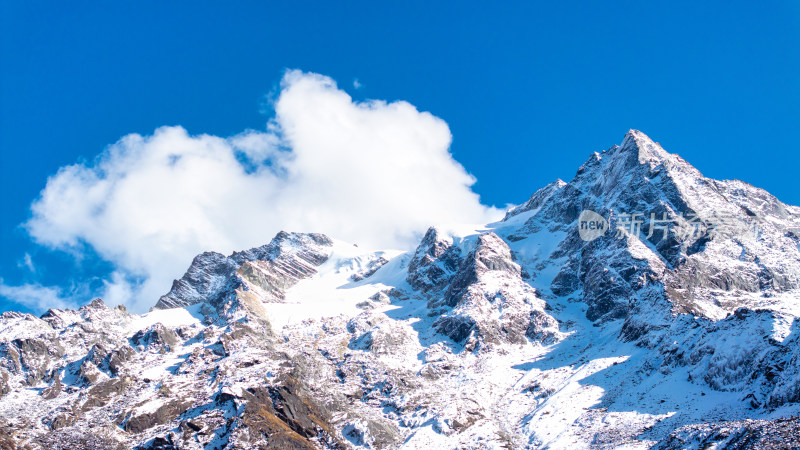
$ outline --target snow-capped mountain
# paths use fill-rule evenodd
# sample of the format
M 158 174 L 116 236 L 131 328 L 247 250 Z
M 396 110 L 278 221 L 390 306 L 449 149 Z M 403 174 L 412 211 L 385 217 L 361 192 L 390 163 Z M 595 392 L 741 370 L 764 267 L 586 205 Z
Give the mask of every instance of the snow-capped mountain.
M 745 182 L 710 180 L 681 158 L 667 152 L 641 132 L 631 130 L 620 145 L 592 155 L 570 182 L 556 181 L 534 193 L 528 201 L 508 211 L 503 220 L 483 226 L 431 227 L 414 251 L 370 251 L 322 234 L 280 233 L 267 245 L 226 256 L 211 252 L 196 256 L 185 275 L 141 317 L 95 300 L 76 311 L 52 309 L 42 316 L 9 312 L 0 315 L 0 448 L 567 448 L 792 448 L 800 441 L 800 321 L 800 210 Z

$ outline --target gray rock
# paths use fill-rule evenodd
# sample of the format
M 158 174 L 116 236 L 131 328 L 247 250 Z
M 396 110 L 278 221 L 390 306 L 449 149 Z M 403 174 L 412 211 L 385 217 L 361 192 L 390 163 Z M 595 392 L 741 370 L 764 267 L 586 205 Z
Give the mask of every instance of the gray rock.
M 417 291 L 433 296 L 447 287 L 461 264 L 461 252 L 458 246 L 453 245 L 452 238 L 444 235 L 438 230 L 432 227 L 426 233 L 416 250 L 408 266 L 407 282 Z
M 328 258 L 324 248 L 333 244 L 329 237 L 319 234 L 286 233 L 282 231 L 267 245 L 241 252 L 235 252 L 227 257 L 215 252 L 207 252 L 197 256 L 183 277 L 173 283 L 172 289 L 157 302 L 154 308 L 164 309 L 206 302 L 215 303 L 241 284 L 236 275 L 245 264 L 258 261 L 263 263 L 249 266 L 239 273 L 272 293 L 279 295 L 283 287 L 274 283 L 289 283 L 281 277 L 287 275 L 299 279 L 313 273 L 311 269 L 323 263 Z

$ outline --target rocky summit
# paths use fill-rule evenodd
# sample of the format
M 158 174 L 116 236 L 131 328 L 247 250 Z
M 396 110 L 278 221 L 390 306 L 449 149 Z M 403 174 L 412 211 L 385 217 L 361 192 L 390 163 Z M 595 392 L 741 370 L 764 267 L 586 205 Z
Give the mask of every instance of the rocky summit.
M 641 132 L 631 130 L 620 145 L 590 156 L 570 182 L 558 180 L 535 192 L 528 201 L 508 211 L 502 221 L 477 227 L 431 227 L 412 251 L 367 250 L 322 234 L 279 233 L 266 245 L 227 256 L 211 252 L 200 254 L 148 314 L 138 315 L 96 299 L 77 310 L 50 310 L 40 317 L 8 311 L 0 316 L 0 448 L 40 449 L 467 448 L 797 448 L 800 425 L 800 215 L 800 208 L 783 204 L 767 192 L 740 181 L 708 179 L 681 157 L 669 153 Z

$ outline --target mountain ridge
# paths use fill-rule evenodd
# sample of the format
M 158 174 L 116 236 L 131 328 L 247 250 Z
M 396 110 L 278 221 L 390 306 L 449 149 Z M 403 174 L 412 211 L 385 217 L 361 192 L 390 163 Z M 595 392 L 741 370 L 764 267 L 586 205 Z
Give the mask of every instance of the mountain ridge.
M 226 256 L 211 251 L 197 255 L 182 278 L 142 317 L 96 300 L 76 311 L 51 310 L 41 316 L 8 312 L 0 317 L 0 442 L 31 448 L 459 448 L 697 448 L 727 442 L 745 448 L 764 448 L 769 432 L 791 444 L 800 409 L 800 283 L 800 209 L 743 182 L 709 180 L 679 156 L 669 153 L 639 130 L 629 130 L 621 144 L 592 155 L 569 182 L 558 180 L 540 189 L 496 223 L 456 230 L 431 226 L 414 251 L 368 251 L 321 234 L 280 232 L 266 245 Z M 582 216 L 608 225 L 590 239 L 580 233 Z

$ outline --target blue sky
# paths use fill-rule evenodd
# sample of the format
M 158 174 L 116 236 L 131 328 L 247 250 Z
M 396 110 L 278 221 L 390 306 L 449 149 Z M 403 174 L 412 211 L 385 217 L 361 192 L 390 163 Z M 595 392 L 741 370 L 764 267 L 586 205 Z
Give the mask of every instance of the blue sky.
M 590 154 L 620 142 L 628 128 L 640 129 L 712 178 L 738 178 L 770 191 L 785 203 L 800 204 L 795 172 L 800 163 L 796 140 L 800 122 L 800 4 L 788 0 L 757 4 L 750 2 L 461 2 L 457 8 L 443 2 L 404 2 L 393 5 L 370 2 L 228 2 L 116 2 L 99 7 L 88 2 L 3 2 L 0 12 L 0 179 L 3 195 L 0 223 L 0 276 L 3 286 L 36 288 L 33 294 L 89 301 L 121 263 L 115 248 L 83 243 L 56 249 L 35 243 L 23 225 L 31 216 L 31 204 L 60 167 L 78 163 L 91 166 L 97 155 L 129 132 L 148 136 L 161 126 L 181 126 L 191 135 L 235 136 L 248 129 L 265 130 L 287 68 L 326 75 L 357 102 L 369 99 L 402 100 L 445 121 L 452 135 L 451 154 L 477 181 L 472 187 L 486 206 L 523 202 L 536 189 L 558 178 L 569 179 Z M 13 302 L 9 295 L 0 299 L 0 308 L 41 312 L 42 304 Z M 134 286 L 141 273 L 126 271 L 124 275 Z

